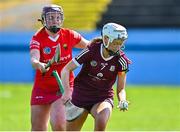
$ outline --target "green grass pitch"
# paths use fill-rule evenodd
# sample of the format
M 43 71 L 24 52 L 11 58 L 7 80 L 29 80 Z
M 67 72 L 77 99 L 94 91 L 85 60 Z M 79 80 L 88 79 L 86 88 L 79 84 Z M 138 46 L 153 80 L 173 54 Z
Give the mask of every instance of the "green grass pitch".
M 109 121 L 107 128 L 108 131 L 140 131 L 138 130 L 147 131 L 180 131 L 180 86 L 129 86 L 129 84 L 126 88 L 128 100 L 131 102 L 128 112 L 120 112 L 116 107 L 117 101 L 115 96 L 115 106 L 113 110 L 112 115 Z M 0 131 L 23 131 L 30 130 L 30 97 L 32 86 L 32 84 L 0 84 Z M 89 116 L 82 129 L 88 131 L 86 130 L 93 131 L 93 117 Z

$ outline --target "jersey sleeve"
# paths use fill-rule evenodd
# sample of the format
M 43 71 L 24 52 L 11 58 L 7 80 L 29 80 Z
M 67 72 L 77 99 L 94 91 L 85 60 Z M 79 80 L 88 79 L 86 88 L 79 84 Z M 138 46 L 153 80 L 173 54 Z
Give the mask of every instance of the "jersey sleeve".
M 125 54 L 121 49 L 119 53 L 121 53 L 119 55 L 124 57 L 125 59 L 126 61 L 127 59 L 128 64 L 132 64 L 132 62 Z
M 78 66 L 79 66 L 84 63 L 85 63 L 89 60 L 91 55 L 90 56 L 91 53 L 89 48 L 87 48 L 83 50 L 74 58 L 73 57 L 73 62 Z
M 118 60 L 119 65 L 119 69 L 118 72 L 128 72 L 129 70 L 129 59 L 124 55 L 126 54 L 124 54 L 120 56 Z
M 30 50 L 34 49 L 38 49 L 39 51 L 40 47 L 40 42 L 38 42 L 38 41 L 34 36 L 30 42 Z
M 76 31 L 70 30 L 70 32 L 71 40 L 70 38 L 72 47 L 75 47 L 73 46 L 77 44 L 81 41 L 82 37 L 79 33 L 76 32 Z

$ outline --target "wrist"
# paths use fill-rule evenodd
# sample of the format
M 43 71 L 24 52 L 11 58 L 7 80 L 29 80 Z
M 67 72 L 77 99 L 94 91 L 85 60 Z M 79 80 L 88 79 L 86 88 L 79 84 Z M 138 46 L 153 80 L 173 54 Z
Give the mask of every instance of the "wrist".
M 40 67 L 40 62 L 38 60 L 34 59 L 30 62 L 32 62 L 32 66 L 36 69 L 39 69 Z
M 35 64 L 35 68 L 41 70 L 42 70 L 42 63 L 40 62 L 36 62 Z

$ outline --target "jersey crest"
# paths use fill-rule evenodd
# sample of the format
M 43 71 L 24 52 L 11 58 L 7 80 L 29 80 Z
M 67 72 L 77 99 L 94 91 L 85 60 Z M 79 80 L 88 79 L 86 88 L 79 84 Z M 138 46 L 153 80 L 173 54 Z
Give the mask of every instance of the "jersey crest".
M 51 48 L 49 47 L 45 47 L 43 50 L 44 53 L 46 54 L 50 54 L 51 52 Z
M 63 45 L 64 50 L 65 49 L 69 48 L 68 47 L 66 43 L 64 44 Z
M 93 60 L 90 62 L 90 63 L 92 67 L 96 67 L 97 66 L 97 62 Z
M 113 72 L 115 71 L 115 66 L 113 65 L 112 64 L 109 70 Z

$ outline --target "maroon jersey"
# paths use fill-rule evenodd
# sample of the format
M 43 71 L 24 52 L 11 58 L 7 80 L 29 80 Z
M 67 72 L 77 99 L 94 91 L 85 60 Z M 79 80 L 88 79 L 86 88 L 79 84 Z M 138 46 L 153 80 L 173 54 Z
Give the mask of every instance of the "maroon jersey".
M 77 56 L 73 59 L 74 63 L 78 66 L 82 64 L 82 68 L 80 72 L 77 76 L 74 81 L 74 88 L 72 98 L 72 103 L 80 107 L 84 107 L 88 105 L 92 105 L 101 101 L 103 101 L 108 98 L 113 98 L 114 93 L 112 87 L 116 80 L 116 79 L 118 72 L 122 72 L 123 71 L 127 72 L 128 70 L 128 60 L 124 53 L 122 53 L 118 56 L 112 56 L 108 58 L 104 58 L 102 54 L 103 44 L 99 43 L 96 43 L 85 49 Z

